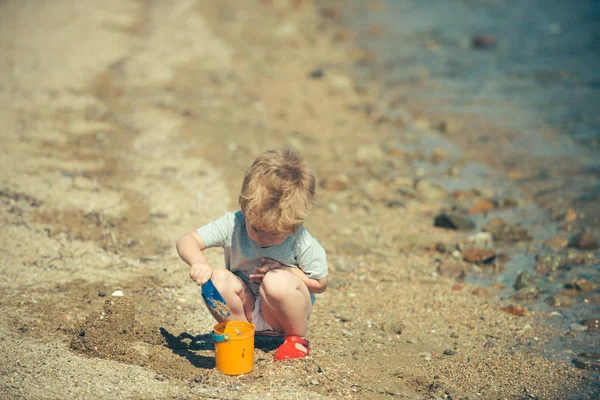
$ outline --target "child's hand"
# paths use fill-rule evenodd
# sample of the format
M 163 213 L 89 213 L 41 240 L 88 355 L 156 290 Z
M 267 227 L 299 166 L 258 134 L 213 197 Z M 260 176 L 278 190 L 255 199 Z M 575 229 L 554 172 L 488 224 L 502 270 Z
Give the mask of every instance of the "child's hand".
M 271 270 L 284 268 L 288 268 L 290 267 L 276 261 L 272 259 L 266 258 L 261 259 L 262 266 L 256 268 L 255 274 L 250 274 L 249 277 L 251 282 L 261 283 L 264 276 L 267 272 Z
M 209 265 L 205 263 L 198 262 L 191 265 L 190 272 L 190 278 L 200 286 L 207 282 L 212 277 L 213 271 Z

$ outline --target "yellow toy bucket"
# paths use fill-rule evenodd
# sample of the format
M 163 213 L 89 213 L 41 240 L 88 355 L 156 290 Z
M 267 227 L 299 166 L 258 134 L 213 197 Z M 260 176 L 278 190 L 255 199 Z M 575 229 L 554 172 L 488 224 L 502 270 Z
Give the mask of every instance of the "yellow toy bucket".
M 229 375 L 236 375 L 248 373 L 253 370 L 254 358 L 254 338 L 255 328 L 253 324 L 247 322 L 237 321 L 231 321 L 229 322 L 223 322 L 216 325 L 212 334 L 212 337 L 215 343 L 215 354 L 216 368 L 222 372 Z

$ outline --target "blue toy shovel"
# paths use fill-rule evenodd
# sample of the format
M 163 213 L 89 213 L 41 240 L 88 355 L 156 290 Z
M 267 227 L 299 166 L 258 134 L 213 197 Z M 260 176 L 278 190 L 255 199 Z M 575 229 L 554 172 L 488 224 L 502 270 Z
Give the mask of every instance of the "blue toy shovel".
M 231 314 L 231 312 L 225 301 L 222 296 L 214 285 L 212 281 L 213 280 L 209 280 L 201 286 L 202 295 L 206 303 L 212 311 L 223 318 L 228 318 Z

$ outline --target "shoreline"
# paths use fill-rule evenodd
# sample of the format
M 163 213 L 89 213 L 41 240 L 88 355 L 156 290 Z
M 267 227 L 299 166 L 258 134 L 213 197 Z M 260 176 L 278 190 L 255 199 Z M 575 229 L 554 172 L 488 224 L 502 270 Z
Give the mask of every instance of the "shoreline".
M 6 104 L 4 150 L 9 156 L 2 173 L 2 217 L 6 251 L 0 253 L 3 276 L 0 324 L 0 391 L 12 398 L 232 398 L 256 399 L 334 398 L 543 398 L 594 397 L 598 386 L 593 374 L 541 353 L 549 344 L 551 328 L 537 319 L 549 316 L 532 310 L 522 317 L 502 310 L 516 302 L 492 300 L 486 289 L 462 282 L 459 274 L 473 266 L 434 249 L 437 243 L 452 244 L 462 239 L 462 233 L 433 227 L 433 219 L 444 206 L 448 194 L 421 178 L 412 164 L 416 155 L 378 144 L 393 132 L 375 126 L 360 110 L 375 93 L 357 91 L 350 74 L 357 52 L 334 42 L 340 33 L 322 20 L 310 2 L 298 8 L 279 2 L 198 2 L 183 0 L 174 4 L 108 1 L 105 8 L 75 8 L 67 1 L 54 4 L 56 15 L 70 15 L 77 24 L 66 28 L 37 9 L 23 9 L 12 1 L 0 5 L 15 22 L 25 18 L 40 30 L 36 37 L 12 37 L 11 63 L 26 65 L 17 73 L 5 65 L 13 78 L 10 88 L 0 88 L 0 101 Z M 254 372 L 238 377 L 225 376 L 214 369 L 214 350 L 206 337 L 214 324 L 173 249 L 174 239 L 233 208 L 243 172 L 252 158 L 268 147 L 294 146 L 313 168 L 319 181 L 318 201 L 306 225 L 327 250 L 332 278 L 329 290 L 319 296 L 310 323 L 311 357 L 296 363 L 274 363 L 271 350 L 257 348 Z M 60 63 L 45 64 L 48 74 L 42 74 L 31 59 L 57 34 L 74 53 L 93 42 L 99 61 L 67 54 L 71 70 L 64 71 Z M 103 308 L 115 313 L 125 310 L 133 327 L 125 333 L 101 321 Z M 121 289 L 134 311 L 110 303 L 110 292 Z M 206 255 L 215 268 L 222 265 L 222 253 L 213 251 Z M 18 106 L 12 104 L 16 92 L 20 99 Z M 44 75 L 62 78 L 45 81 Z
M 396 67 L 388 59 L 407 57 L 402 51 L 394 56 L 381 55 L 375 50 L 372 63 L 359 66 L 355 75 L 371 75 L 377 78 L 366 78 L 360 83 L 380 87 L 380 102 L 371 106 L 370 117 L 379 125 L 392 125 L 391 137 L 407 137 L 398 140 L 386 138 L 382 146 L 393 147 L 415 154 L 412 165 L 423 170 L 423 179 L 441 187 L 450 194 L 448 204 L 461 215 L 476 221 L 478 233 L 491 219 L 501 218 L 518 229 L 525 229 L 533 240 L 509 244 L 501 239 L 492 247 L 516 260 L 506 263 L 505 271 L 486 272 L 484 268 L 465 278 L 472 284 L 505 287 L 496 291 L 496 298 L 513 299 L 537 311 L 562 314 L 556 335 L 563 340 L 572 323 L 576 329 L 585 320 L 597 317 L 599 301 L 594 283 L 598 278 L 598 251 L 579 249 L 571 243 L 577 235 L 588 229 L 591 242 L 599 220 L 598 209 L 592 202 L 572 200 L 582 193 L 581 183 L 575 183 L 560 193 L 571 200 L 561 197 L 550 201 L 543 193 L 552 194 L 570 177 L 579 182 L 588 174 L 582 166 L 593 165 L 591 153 L 556 132 L 550 132 L 550 127 L 528 134 L 542 137 L 530 142 L 546 141 L 546 149 L 556 148 L 563 142 L 580 149 L 577 161 L 573 162 L 574 156 L 555 156 L 552 163 L 541 155 L 530 155 L 524 150 L 517 150 L 511 141 L 528 142 L 524 135 L 482 112 L 464 111 L 449 112 L 451 107 L 431 94 L 410 96 L 410 93 L 429 90 L 438 95 L 449 95 L 439 88 L 441 78 L 431 78 L 398 80 L 393 86 L 384 86 Z M 386 12 L 386 2 L 378 2 L 378 7 L 371 7 L 359 16 L 342 14 L 346 27 L 358 43 L 371 44 L 376 48 L 388 48 L 381 44 L 391 40 L 393 27 L 381 22 L 378 16 Z M 555 355 L 576 346 L 580 352 L 594 351 L 593 335 L 586 346 L 583 339 L 575 338 L 556 348 Z M 473 202 L 451 197 L 459 193 L 463 194 L 471 190 L 486 193 L 486 198 L 476 204 L 486 208 L 473 212 Z M 590 285 L 586 292 L 569 290 L 579 278 Z M 547 258 L 561 260 L 561 271 L 548 271 Z M 547 305 L 567 293 L 566 308 Z M 564 159 L 573 165 L 556 174 L 556 161 Z M 404 67 L 410 70 L 428 70 L 426 66 L 417 61 Z M 342 12 L 356 13 L 359 6 L 353 3 Z M 429 43 L 423 52 L 440 52 Z M 517 279 L 521 271 L 528 277 L 527 283 Z M 481 57 L 476 49 L 470 49 L 471 58 Z M 534 177 L 545 172 L 549 176 L 538 179 Z M 399 35 L 394 40 L 401 43 L 403 36 Z M 410 33 L 405 30 L 404 35 L 410 40 Z M 588 261 L 567 262 L 582 258 Z M 513 290 L 516 281 L 520 288 Z M 496 104 L 501 108 L 508 105 Z

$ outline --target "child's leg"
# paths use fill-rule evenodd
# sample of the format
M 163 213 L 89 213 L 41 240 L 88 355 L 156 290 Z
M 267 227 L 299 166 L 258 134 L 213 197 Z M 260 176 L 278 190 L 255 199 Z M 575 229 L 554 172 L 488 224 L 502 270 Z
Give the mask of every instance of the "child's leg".
M 212 280 L 218 291 L 220 292 L 231 311 L 231 314 L 226 320 L 209 310 L 218 322 L 229 321 L 250 321 L 254 307 L 254 296 L 251 291 L 240 278 L 228 270 L 224 269 L 215 269 L 213 272 Z
M 261 304 L 262 315 L 266 322 L 276 331 L 289 335 L 302 337 L 306 335 L 309 316 L 312 310 L 312 305 L 309 292 L 306 286 L 299 278 L 289 271 L 282 269 L 275 269 L 266 273 L 260 286 Z

